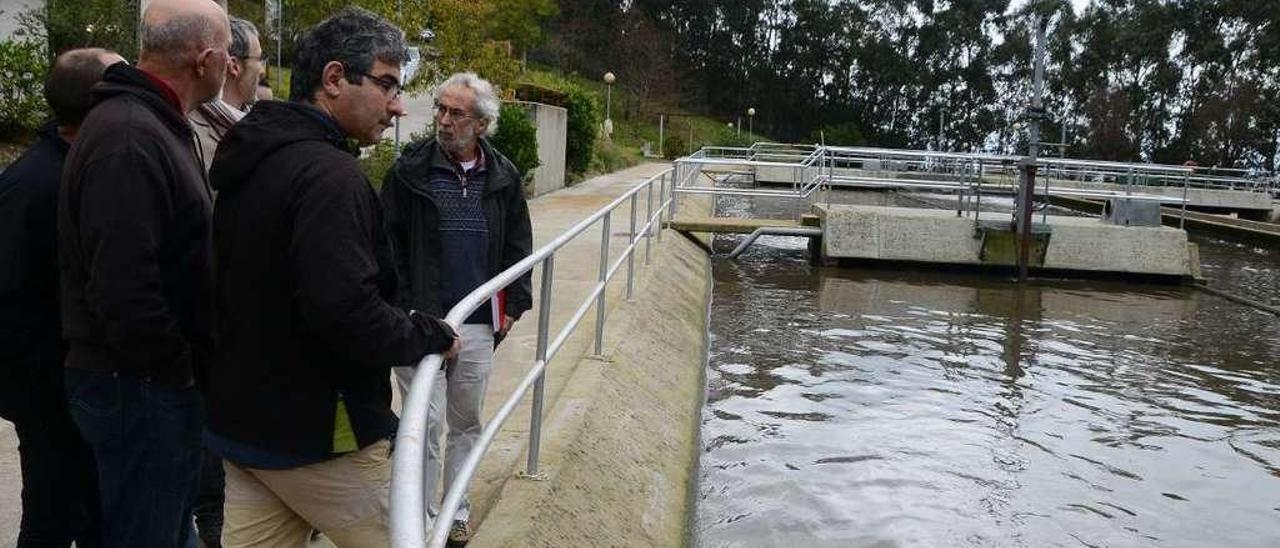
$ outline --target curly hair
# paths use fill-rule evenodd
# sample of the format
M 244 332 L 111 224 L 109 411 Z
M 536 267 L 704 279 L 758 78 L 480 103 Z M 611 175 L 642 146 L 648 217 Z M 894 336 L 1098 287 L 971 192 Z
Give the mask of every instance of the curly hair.
M 341 62 L 346 69 L 345 76 L 350 83 L 357 84 L 361 81 L 361 73 L 369 73 L 375 61 L 400 66 L 408 59 L 408 51 L 403 33 L 399 28 L 377 15 L 358 7 L 347 7 L 308 31 L 297 45 L 297 54 L 293 63 L 290 90 L 290 101 L 312 103 L 316 92 L 320 87 L 324 69 L 327 64 L 334 61 Z

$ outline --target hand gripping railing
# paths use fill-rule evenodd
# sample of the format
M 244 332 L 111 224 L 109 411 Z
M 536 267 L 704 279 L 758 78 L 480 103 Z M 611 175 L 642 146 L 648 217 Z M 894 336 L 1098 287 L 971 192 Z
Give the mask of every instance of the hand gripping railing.
M 534 389 L 532 405 L 526 475 L 537 477 L 546 365 L 557 353 L 593 305 L 597 306 L 595 341 L 595 355 L 602 354 L 607 284 L 626 261 L 627 271 L 626 298 L 632 297 L 635 253 L 642 234 L 645 240 L 645 263 L 649 262 L 651 240 L 655 235 L 661 242 L 661 221 L 673 203 L 674 176 L 671 168 L 646 180 L 470 293 L 449 311 L 444 320 L 456 328 L 480 306 L 498 292 L 541 263 L 542 267 L 538 310 L 536 355 L 533 366 L 483 429 L 479 438 L 447 493 L 433 527 L 428 545 L 426 535 L 426 499 L 434 494 L 424 492 L 423 471 L 427 424 L 427 411 L 436 372 L 442 365 L 442 355 L 430 354 L 420 362 L 404 403 L 402 416 L 397 434 L 390 495 L 391 539 L 394 548 L 441 547 L 445 545 L 452 520 L 481 460 L 498 432 L 530 387 Z M 548 342 L 555 253 L 598 221 L 601 223 L 600 261 L 599 278 L 592 292 L 554 339 Z M 630 202 L 630 233 L 628 245 L 616 262 L 609 266 L 610 223 L 613 212 L 625 202 Z M 637 233 L 638 198 L 641 192 L 647 193 L 646 220 Z M 660 202 L 655 209 L 654 197 L 655 182 Z

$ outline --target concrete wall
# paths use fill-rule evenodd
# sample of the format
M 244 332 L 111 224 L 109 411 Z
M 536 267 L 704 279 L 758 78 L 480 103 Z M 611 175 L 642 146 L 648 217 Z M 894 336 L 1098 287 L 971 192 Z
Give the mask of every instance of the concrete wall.
M 638 283 L 634 301 L 618 305 L 609 321 L 609 332 L 620 335 L 607 337 L 604 360 L 588 357 L 581 359 L 553 406 L 546 413 L 546 436 L 540 470 L 548 475 L 547 481 L 506 480 L 496 506 L 490 511 L 470 544 L 473 548 L 529 546 L 672 547 L 686 545 L 696 478 L 700 407 L 704 396 L 706 309 L 710 296 L 709 259 L 700 248 L 669 229 L 660 245 L 656 246 L 649 274 Z
M 989 265 L 981 258 L 982 240 L 976 236 L 973 218 L 955 216 L 955 211 L 886 207 L 831 205 L 816 205 L 815 210 L 821 218 L 824 229 L 823 252 L 826 257 L 964 265 Z M 1129 273 L 1198 278 L 1200 269 L 1184 230 L 1166 227 L 1127 227 L 1106 224 L 1095 218 L 1049 216 L 1048 221 L 1052 230 L 1044 260 L 1044 268 L 1067 271 Z M 982 213 L 983 220 L 1009 222 L 1010 214 Z
M 19 29 L 18 16 L 23 13 L 34 8 L 41 8 L 44 4 L 44 0 L 0 0 L 0 40 L 8 40 L 14 38 L 14 32 Z
M 537 128 L 538 155 L 540 166 L 533 170 L 533 196 L 539 196 L 565 187 L 565 169 L 567 141 L 567 109 L 561 107 L 531 102 L 513 101 L 525 108 L 528 115 Z

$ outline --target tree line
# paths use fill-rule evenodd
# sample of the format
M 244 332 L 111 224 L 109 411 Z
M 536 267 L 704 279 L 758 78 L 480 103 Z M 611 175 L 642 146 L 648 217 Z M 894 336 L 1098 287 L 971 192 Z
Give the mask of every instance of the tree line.
M 559 13 L 548 22 L 548 40 L 534 51 L 537 59 L 586 73 L 614 72 L 655 110 L 677 106 L 733 120 L 754 106 L 756 128 L 780 140 L 953 150 L 1025 151 L 1035 17 L 1045 17 L 1048 42 L 1043 141 L 1063 144 L 1046 147 L 1046 153 L 1097 159 L 1209 165 L 1275 170 L 1280 150 L 1280 0 L 1092 0 L 1078 13 L 1069 0 L 725 0 L 561 0 Z

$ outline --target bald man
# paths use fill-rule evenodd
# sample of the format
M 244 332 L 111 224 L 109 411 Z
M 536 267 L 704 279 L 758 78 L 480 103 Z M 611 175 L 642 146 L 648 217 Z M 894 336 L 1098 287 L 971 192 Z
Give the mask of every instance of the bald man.
M 41 129 L 37 142 L 0 177 L 0 257 L 6 258 L 0 262 L 0 416 L 15 423 L 22 474 L 22 517 L 17 547 L 69 547 L 73 541 L 80 547 L 98 547 L 100 540 L 96 471 L 92 455 L 69 415 L 63 385 L 62 362 L 65 350 L 61 342 L 56 241 L 56 198 L 65 157 L 91 105 L 90 88 L 100 81 L 107 66 L 124 60 L 119 55 L 102 49 L 76 49 L 57 56 L 45 80 L 44 96 L 56 118 Z
M 104 546 L 155 547 L 195 546 L 191 518 L 199 476 L 203 403 L 197 385 L 210 358 L 212 344 L 211 195 L 202 165 L 195 155 L 186 113 L 217 95 L 224 83 L 230 38 L 228 16 L 210 0 L 154 0 L 143 15 L 139 66 L 111 65 L 94 91 L 94 105 L 68 155 L 58 201 L 58 226 L 67 396 L 73 419 L 94 453 L 99 476 Z

